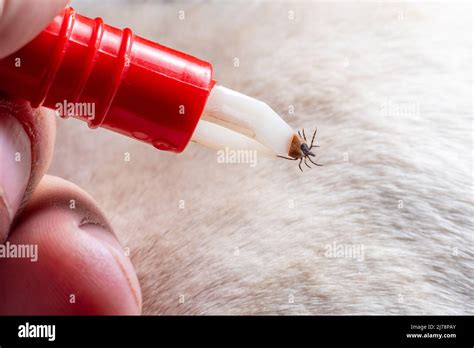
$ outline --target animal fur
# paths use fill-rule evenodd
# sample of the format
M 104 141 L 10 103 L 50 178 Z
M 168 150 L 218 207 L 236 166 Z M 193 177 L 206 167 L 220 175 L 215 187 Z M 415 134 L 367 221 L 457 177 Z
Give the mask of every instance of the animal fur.
M 215 77 L 219 83 L 267 102 L 294 128 L 319 129 L 317 159 L 326 166 L 300 173 L 296 162 L 260 158 L 257 166 L 216 163 L 216 152 L 191 144 L 182 155 L 169 154 L 102 129 L 92 132 L 79 121 L 59 121 L 55 159 L 50 172 L 80 185 L 94 196 L 109 217 L 123 245 L 129 249 L 142 286 L 145 314 L 473 314 L 472 276 L 473 262 L 472 238 L 473 216 L 472 192 L 472 13 L 470 4 L 450 3 L 304 2 L 144 1 L 73 1 L 72 5 L 82 14 L 97 16 L 118 27 L 131 26 L 137 34 L 214 62 Z M 340 246 L 359 246 L 364 258 L 329 253 Z

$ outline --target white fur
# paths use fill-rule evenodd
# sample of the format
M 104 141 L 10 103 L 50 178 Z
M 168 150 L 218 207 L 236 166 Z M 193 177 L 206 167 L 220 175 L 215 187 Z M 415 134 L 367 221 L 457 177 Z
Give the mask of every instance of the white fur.
M 106 211 L 122 242 L 130 249 L 144 295 L 144 314 L 472 314 L 472 229 L 471 36 L 472 15 L 470 5 L 448 4 L 277 2 L 123 1 L 77 2 L 72 5 L 88 16 L 101 16 L 117 27 L 131 26 L 136 33 L 213 62 L 219 83 L 267 102 L 295 128 L 305 128 L 308 134 L 318 125 L 318 161 L 326 165 L 299 173 L 296 162 L 261 159 L 255 169 L 247 165 L 218 164 L 214 152 L 193 144 L 180 156 L 162 152 L 104 130 L 90 131 L 78 121 L 59 121 L 57 148 L 51 172 L 75 182 L 90 192 Z M 332 244 L 363 247 L 363 261 L 348 257 L 327 257 Z M 183 22 L 178 19 L 180 9 L 186 14 Z M 295 115 L 288 114 L 289 105 L 294 105 Z M 236 57 L 241 61 L 238 68 L 232 66 Z M 130 162 L 124 161 L 124 153 L 130 153 Z M 295 20 L 287 19 L 293 10 Z

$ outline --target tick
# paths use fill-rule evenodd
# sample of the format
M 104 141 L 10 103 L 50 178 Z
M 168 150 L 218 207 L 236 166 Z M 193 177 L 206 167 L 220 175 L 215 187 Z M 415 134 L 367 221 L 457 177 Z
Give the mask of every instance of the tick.
M 319 146 L 314 144 L 315 137 L 317 132 L 317 127 L 313 134 L 310 146 L 307 145 L 307 140 L 304 129 L 301 130 L 301 134 L 298 130 L 298 136 L 295 136 L 290 147 L 289 156 L 291 157 L 281 156 L 276 156 L 285 159 L 295 161 L 299 159 L 300 161 L 298 165 L 300 170 L 303 172 L 301 165 L 303 161 L 308 168 L 311 168 L 307 161 L 308 160 L 312 163 L 317 166 L 324 166 L 313 161 L 311 158 L 316 156 L 311 150 L 314 148 Z

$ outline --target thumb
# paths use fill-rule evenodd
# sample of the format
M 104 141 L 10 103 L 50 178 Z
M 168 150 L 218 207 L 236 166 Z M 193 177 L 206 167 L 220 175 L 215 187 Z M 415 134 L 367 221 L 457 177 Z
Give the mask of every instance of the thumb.
M 14 52 L 32 40 L 39 32 L 45 28 L 48 24 L 67 4 L 70 0 L 0 0 L 0 59 Z

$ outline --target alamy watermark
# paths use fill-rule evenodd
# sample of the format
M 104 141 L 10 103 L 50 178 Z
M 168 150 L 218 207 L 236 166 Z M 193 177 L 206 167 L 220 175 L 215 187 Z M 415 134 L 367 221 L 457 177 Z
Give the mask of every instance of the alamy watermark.
M 31 262 L 37 262 L 38 258 L 38 245 L 34 244 L 12 244 L 8 241 L 4 244 L 0 244 L 0 258 L 21 258 L 30 259 Z
M 66 100 L 62 102 L 55 103 L 55 107 L 57 115 L 63 117 L 82 117 L 86 118 L 90 120 L 95 120 L 95 103 L 81 102 L 83 103 L 77 102 L 73 103 Z
M 225 149 L 217 150 L 217 162 L 221 164 L 221 163 L 232 164 L 249 164 L 250 167 L 255 167 L 257 164 L 257 150 L 236 150 L 225 147 Z
M 352 258 L 358 261 L 364 261 L 365 255 L 365 249 L 363 244 L 345 244 L 334 242 L 325 246 L 325 257 L 330 258 Z
M 383 116 L 391 116 L 400 117 L 404 116 L 413 117 L 420 117 L 420 104 L 416 101 L 409 101 L 411 100 L 401 101 L 388 100 L 381 104 L 381 111 Z
M 55 325 L 53 324 L 46 325 L 36 324 L 31 324 L 27 321 L 25 324 L 19 325 L 18 330 L 18 338 L 34 338 L 36 339 L 41 338 L 45 338 L 49 341 L 55 341 Z

